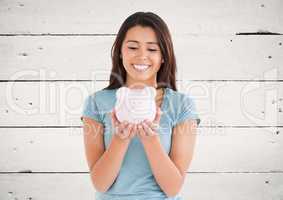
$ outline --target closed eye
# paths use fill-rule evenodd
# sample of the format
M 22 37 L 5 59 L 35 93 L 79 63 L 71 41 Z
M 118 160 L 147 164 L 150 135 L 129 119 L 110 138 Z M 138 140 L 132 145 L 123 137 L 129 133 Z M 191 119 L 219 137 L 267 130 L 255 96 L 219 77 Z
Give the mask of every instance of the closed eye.
M 134 50 L 138 48 L 132 47 L 128 47 L 128 48 Z M 147 49 L 150 51 L 158 51 L 155 49 Z

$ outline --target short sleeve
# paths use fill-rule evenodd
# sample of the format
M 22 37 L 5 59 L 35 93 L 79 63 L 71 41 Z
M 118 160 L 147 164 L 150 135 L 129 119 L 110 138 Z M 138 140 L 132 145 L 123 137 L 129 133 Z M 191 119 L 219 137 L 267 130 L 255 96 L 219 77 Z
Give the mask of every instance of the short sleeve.
M 102 119 L 99 112 L 96 101 L 95 100 L 95 95 L 93 94 L 94 95 L 89 95 L 84 101 L 82 113 L 81 120 L 82 122 L 82 118 L 85 116 L 93 119 L 97 121 L 98 122 L 103 123 Z
M 177 105 L 178 109 L 177 110 L 177 114 L 176 119 L 174 125 L 175 125 L 184 121 L 188 119 L 196 119 L 197 121 L 197 125 L 199 125 L 201 120 L 200 119 L 196 109 L 196 106 L 194 100 L 191 96 L 187 95 L 183 95 L 181 98 L 180 104 L 178 103 L 180 105 Z

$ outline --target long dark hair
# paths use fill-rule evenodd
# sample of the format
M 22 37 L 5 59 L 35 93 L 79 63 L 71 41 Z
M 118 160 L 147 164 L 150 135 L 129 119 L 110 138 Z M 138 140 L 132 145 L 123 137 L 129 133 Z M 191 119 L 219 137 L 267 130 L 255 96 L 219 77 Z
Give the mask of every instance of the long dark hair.
M 120 57 L 122 44 L 125 38 L 127 31 L 131 28 L 135 26 L 139 25 L 143 27 L 151 27 L 154 31 L 157 37 L 161 52 L 164 61 L 161 65 L 159 70 L 157 73 L 157 89 L 160 88 L 168 87 L 176 91 L 177 91 L 176 84 L 176 72 L 177 70 L 176 65 L 176 61 L 174 53 L 172 39 L 168 28 L 165 22 L 157 15 L 151 12 L 136 12 L 128 17 L 123 23 L 120 28 L 113 45 L 111 49 L 112 67 L 110 76 L 109 85 L 105 89 L 115 89 L 119 88 L 125 84 L 126 80 L 126 71 L 123 66 L 122 60 Z

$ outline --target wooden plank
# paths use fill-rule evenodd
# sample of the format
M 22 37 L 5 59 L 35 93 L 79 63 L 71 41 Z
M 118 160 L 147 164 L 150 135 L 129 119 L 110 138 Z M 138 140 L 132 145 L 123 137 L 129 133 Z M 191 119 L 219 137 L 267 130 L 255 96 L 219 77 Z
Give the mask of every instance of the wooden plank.
M 122 2 L 113 0 L 98 3 L 94 1 L 88 0 L 82 4 L 78 1 L 74 0 L 70 1 L 65 0 L 59 2 L 54 0 L 48 1 L 38 1 L 26 0 L 21 2 L 5 1 L 1 1 L 0 19 L 1 33 L 8 34 L 34 33 L 38 34 L 47 33 L 78 33 L 82 34 L 89 33 L 101 34 L 110 33 L 117 33 L 120 26 L 125 19 L 131 14 L 137 11 L 151 11 L 161 16 L 166 22 L 173 33 L 202 34 L 234 34 L 238 32 L 255 32 L 260 31 L 283 32 L 283 18 L 281 10 L 282 6 L 282 1 L 278 0 L 263 2 L 259 2 L 255 0 L 245 1 L 246 0 L 232 1 L 223 1 L 212 2 L 208 0 L 194 1 L 181 1 L 177 4 L 171 1 L 165 1 L 158 0 L 153 2 L 148 0 L 144 1 L 135 1 Z
M 0 174 L 0 199 L 6 200 L 11 199 L 34 199 L 47 200 L 66 199 L 73 200 L 77 199 L 94 200 L 94 191 L 89 174 Z
M 0 64 L 1 68 L 0 79 L 5 80 L 9 79 L 16 80 L 70 80 L 92 79 L 98 76 L 104 80 L 108 80 L 111 70 L 111 60 L 110 55 L 112 43 L 114 42 L 114 36 L 96 37 L 89 36 L 67 37 L 57 37 L 0 37 Z M 191 80 L 283 80 L 283 74 L 281 66 L 283 62 L 283 36 L 270 35 L 266 36 L 201 36 L 181 35 L 173 37 L 176 58 L 177 60 L 177 75 L 178 80 L 182 79 Z
M 189 172 L 258 172 L 283 171 L 283 128 L 274 129 L 256 128 L 198 128 L 197 141 L 193 160 L 189 168 Z M 85 156 L 82 132 L 82 128 L 68 128 L 70 129 L 48 128 L 25 129 L 19 128 L 15 129 L 11 128 L 0 128 L 0 172 L 16 172 L 29 170 L 33 172 L 88 172 L 87 162 Z
M 184 200 L 191 199 L 197 200 L 210 199 L 215 199 L 224 200 L 228 199 L 233 200 L 259 199 L 263 200 L 278 199 L 282 199 L 283 195 L 283 173 L 238 173 L 240 174 L 226 173 L 222 174 L 216 173 L 194 173 L 192 174 L 187 174 L 184 184 L 180 193 L 183 197 Z M 0 199 L 28 199 L 30 196 L 32 199 L 49 200 L 59 200 L 68 198 L 70 200 L 84 199 L 87 200 L 94 200 L 95 189 L 92 185 L 89 174 L 0 174 Z
M 252 82 L 248 81 L 236 82 L 191 82 L 186 80 L 178 82 L 178 88 L 180 92 L 189 94 L 194 98 L 198 113 L 201 119 L 201 126 L 283 126 L 283 82 Z M 71 82 L 0 82 L 0 91 L 5 91 L 0 94 L 0 108 L 3 114 L 0 117 L 0 126 L 81 126 L 80 117 L 82 113 L 82 107 L 86 96 L 107 86 L 108 82 L 104 81 L 83 82 L 79 81 Z

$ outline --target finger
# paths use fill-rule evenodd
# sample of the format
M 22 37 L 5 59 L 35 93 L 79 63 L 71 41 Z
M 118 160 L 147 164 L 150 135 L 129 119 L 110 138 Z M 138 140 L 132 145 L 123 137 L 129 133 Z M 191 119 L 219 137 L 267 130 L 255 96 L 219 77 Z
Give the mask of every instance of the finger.
M 116 126 L 116 122 L 115 121 L 113 112 L 111 112 L 111 120 L 112 126 Z
M 155 134 L 152 129 L 148 126 L 146 122 L 142 122 L 143 130 L 145 130 L 146 134 L 146 135 L 150 136 L 155 135 Z
M 114 125 L 116 133 L 120 133 L 122 129 L 122 124 L 115 123 L 117 124 Z
M 129 127 L 129 138 L 130 138 L 134 137 L 135 133 L 134 131 L 135 125 L 136 124 L 131 124 L 130 126 L 132 127 Z
M 138 131 L 137 124 L 134 124 L 133 129 L 131 134 L 131 138 L 136 137 L 134 136 L 138 135 Z
M 137 125 L 135 123 L 133 130 L 132 137 L 136 136 L 137 134 L 138 128 L 137 130 Z
M 132 130 L 133 126 L 134 125 L 130 123 L 127 125 L 126 132 L 127 137 L 130 137 Z
M 117 134 L 121 132 L 122 128 L 121 127 L 121 123 L 117 122 L 114 122 L 113 118 L 112 121 L 112 131 L 114 131 L 114 133 L 118 133 Z
M 145 120 L 145 122 L 150 129 L 151 127 L 151 130 L 155 133 L 153 134 L 157 134 L 158 127 L 156 127 L 153 123 L 148 120 Z M 158 126 L 159 126 L 159 125 L 158 124 Z
M 128 133 L 129 135 L 128 131 L 128 127 L 129 123 L 127 121 L 123 121 L 120 126 L 120 132 L 123 136 L 128 137 Z
M 127 125 L 127 121 L 123 121 L 120 123 L 120 126 L 123 130 Z
M 154 121 L 153 119 L 153 123 L 159 123 L 161 116 L 162 112 L 160 108 L 161 107 L 157 107 L 156 115 Z
M 138 124 L 138 128 L 139 134 L 141 137 L 145 137 L 146 135 L 146 133 L 143 128 L 141 124 Z
M 125 124 L 124 123 L 120 123 L 116 122 L 115 125 L 115 130 L 117 134 L 122 134 L 124 129 Z
M 123 134 L 123 130 L 120 130 L 115 133 L 122 139 L 125 139 L 126 137 L 124 133 Z
M 118 119 L 116 115 L 116 111 L 114 107 L 113 110 L 112 110 L 114 122 L 116 122 L 121 123 Z
M 111 118 L 112 123 L 114 120 L 114 116 L 113 109 L 110 113 L 111 117 Z
M 117 126 L 119 123 L 119 122 L 115 116 L 115 111 L 112 110 L 111 114 L 111 118 L 112 124 Z

